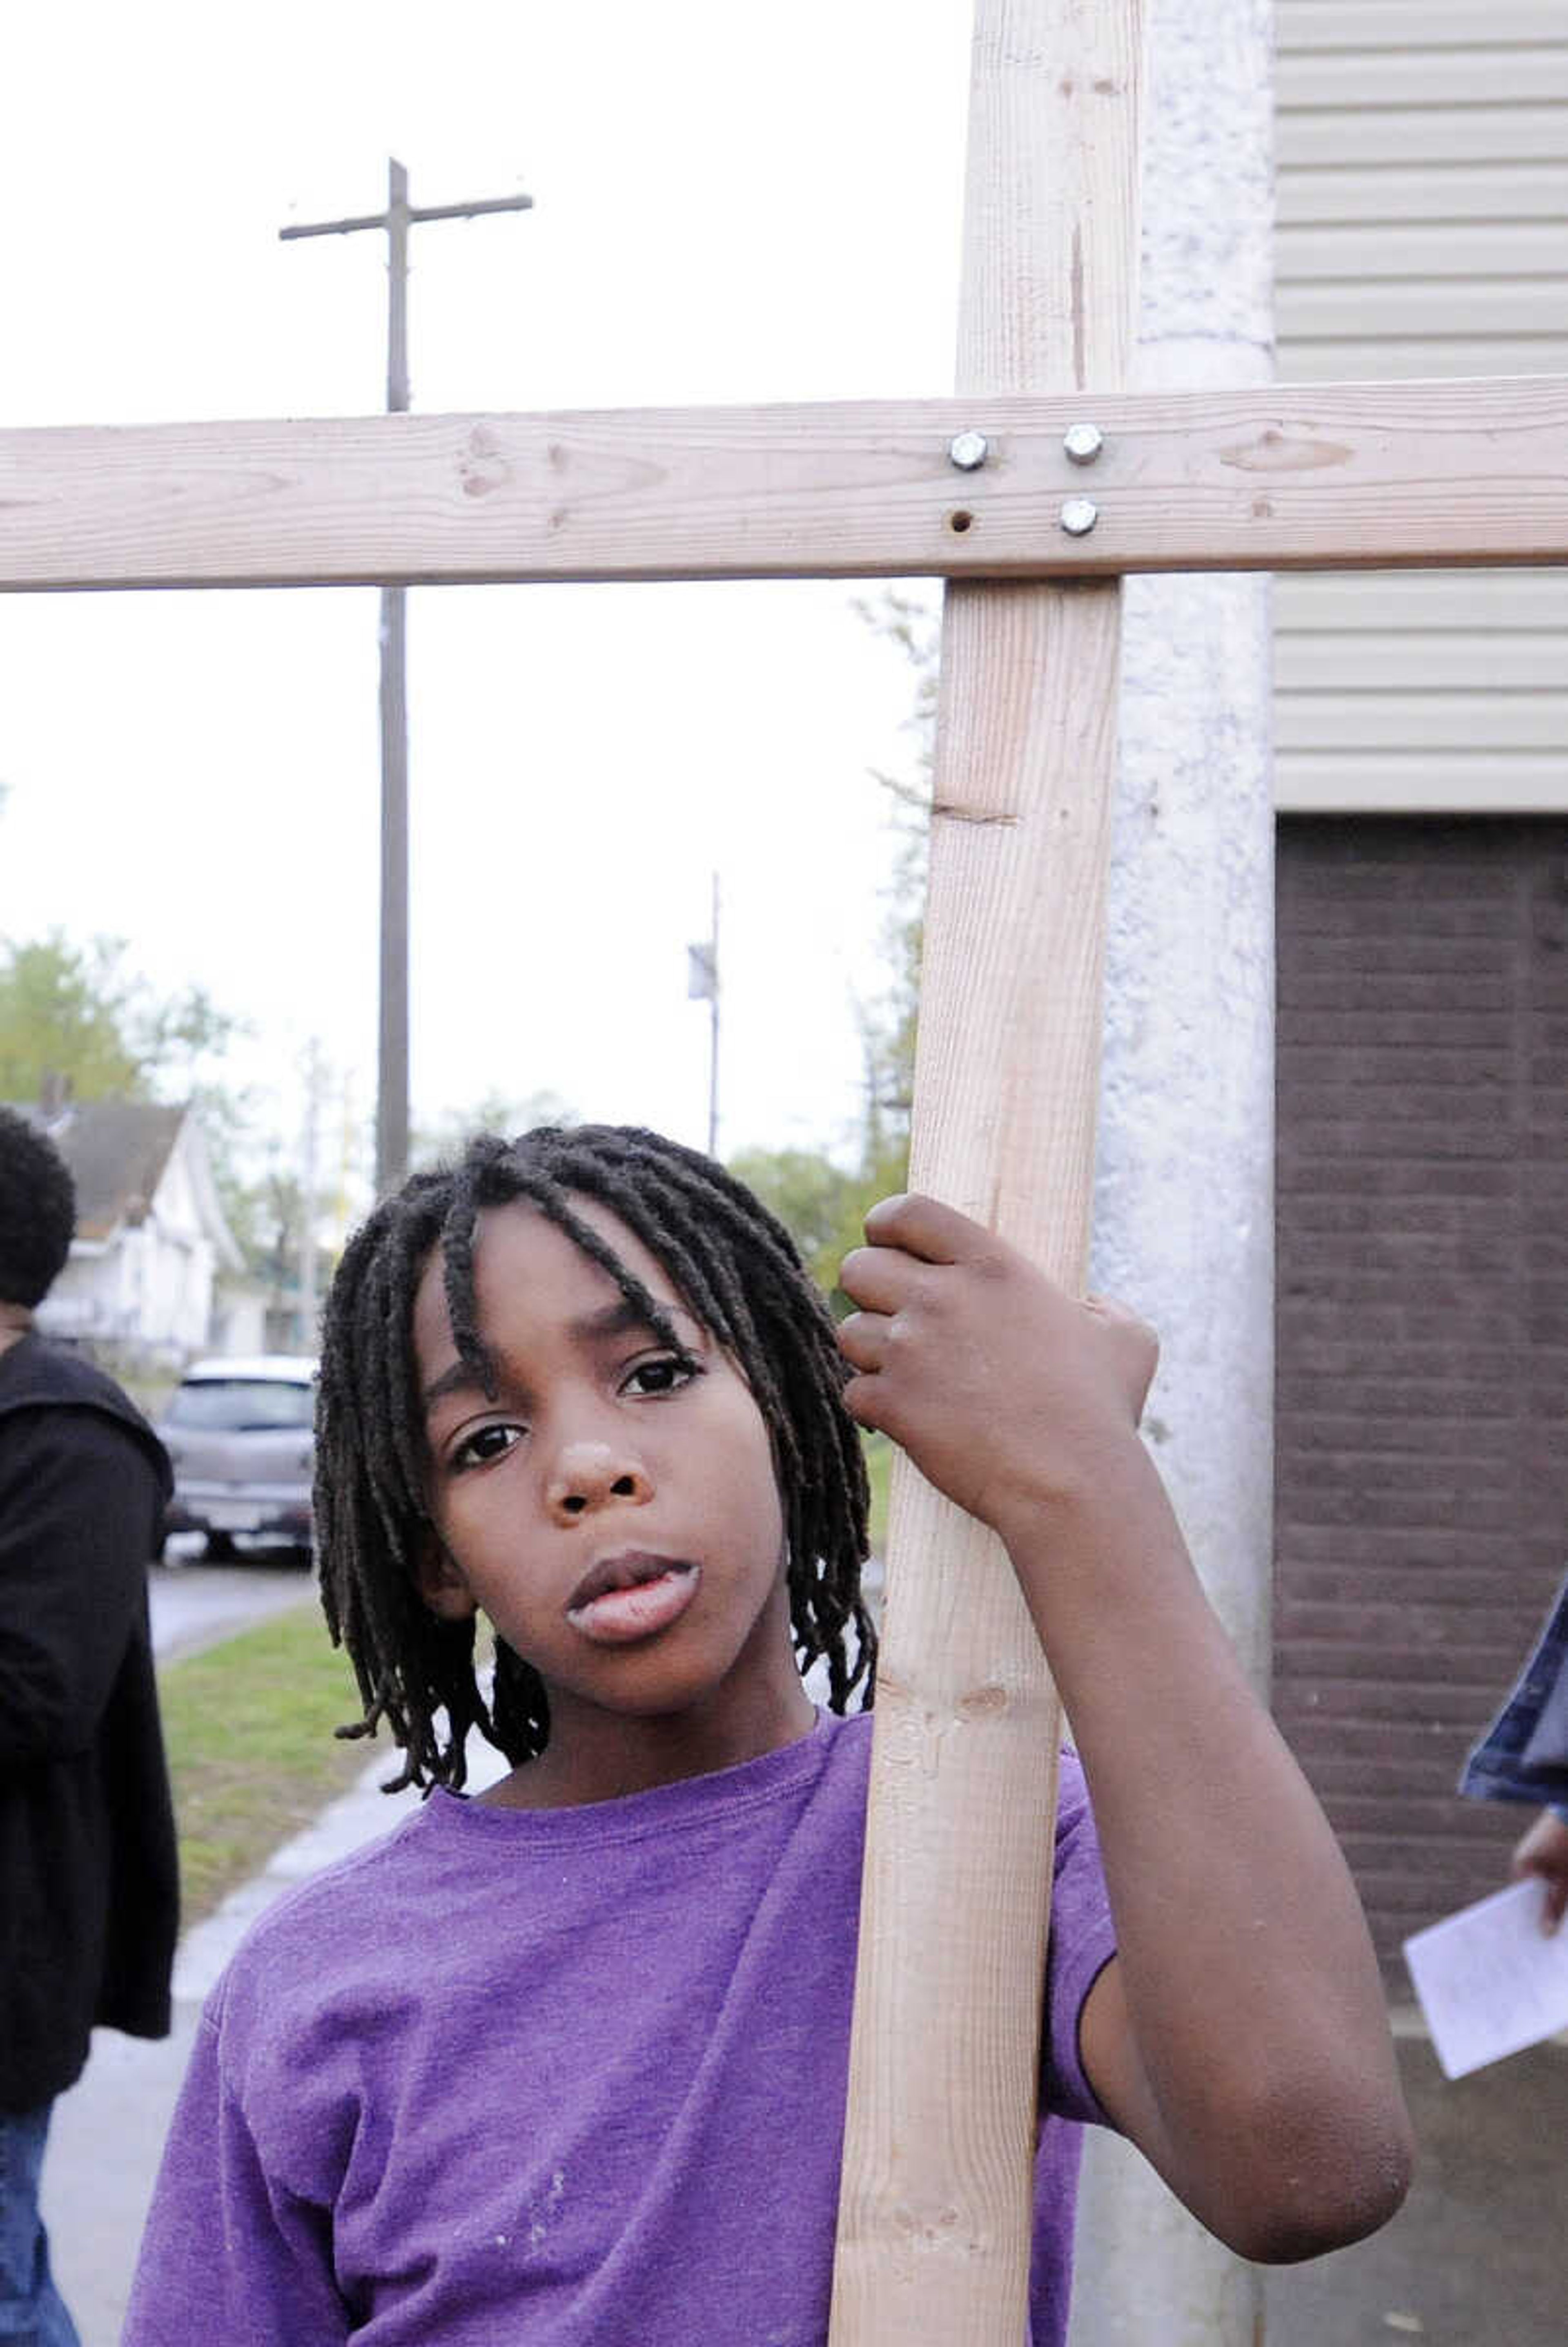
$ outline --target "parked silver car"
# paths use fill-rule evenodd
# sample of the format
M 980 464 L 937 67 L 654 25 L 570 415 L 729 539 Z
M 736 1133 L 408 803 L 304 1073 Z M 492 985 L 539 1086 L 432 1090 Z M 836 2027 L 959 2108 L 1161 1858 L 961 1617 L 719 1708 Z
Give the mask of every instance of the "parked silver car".
M 312 1540 L 311 1499 L 315 1360 L 301 1357 L 269 1355 L 199 1360 L 187 1370 L 157 1429 L 172 1458 L 176 1487 L 165 1525 L 168 1534 L 202 1532 L 209 1558 L 233 1557 L 239 1542 L 287 1545 L 309 1563 Z

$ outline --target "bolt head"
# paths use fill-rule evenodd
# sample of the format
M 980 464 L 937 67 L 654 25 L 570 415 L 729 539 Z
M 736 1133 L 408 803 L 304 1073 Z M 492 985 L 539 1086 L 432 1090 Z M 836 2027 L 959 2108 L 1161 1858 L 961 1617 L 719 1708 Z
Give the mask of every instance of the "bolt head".
M 1063 446 L 1069 460 L 1077 465 L 1088 465 L 1097 458 L 1104 447 L 1104 437 L 1098 427 L 1092 423 L 1081 422 L 1070 425 L 1064 436 Z
M 948 453 L 952 464 L 960 470 L 970 471 L 977 469 L 984 464 L 989 453 L 989 443 L 985 435 L 976 430 L 967 430 L 955 436 L 949 443 Z
M 1090 498 L 1075 497 L 1064 501 L 1060 511 L 1060 526 L 1064 532 L 1074 537 L 1084 537 L 1093 530 L 1098 518 L 1097 507 Z

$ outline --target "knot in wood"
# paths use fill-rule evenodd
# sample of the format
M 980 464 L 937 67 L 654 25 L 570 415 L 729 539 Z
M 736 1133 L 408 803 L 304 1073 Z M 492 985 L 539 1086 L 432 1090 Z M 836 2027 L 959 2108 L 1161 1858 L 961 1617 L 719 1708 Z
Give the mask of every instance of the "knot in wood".
M 988 1682 L 964 1694 L 959 1700 L 956 1707 L 960 1720 L 974 1723 L 998 1717 L 1007 1710 L 1010 1699 L 1007 1688 L 1000 1683 Z

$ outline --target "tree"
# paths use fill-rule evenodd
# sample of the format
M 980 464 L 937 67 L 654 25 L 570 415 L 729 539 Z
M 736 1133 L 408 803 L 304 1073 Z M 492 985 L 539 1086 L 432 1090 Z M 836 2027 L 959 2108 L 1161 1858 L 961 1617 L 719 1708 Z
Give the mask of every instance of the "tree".
M 543 1124 L 570 1124 L 576 1122 L 575 1112 L 553 1092 L 541 1090 L 519 1100 L 492 1090 L 469 1110 L 445 1110 L 429 1121 L 418 1123 L 411 1138 L 410 1161 L 412 1170 L 426 1170 L 459 1156 L 469 1137 L 483 1132 L 515 1135 Z
M 790 1233 L 809 1273 L 826 1293 L 836 1290 L 838 1268 L 847 1246 L 843 1234 L 855 1227 L 857 1204 L 863 1185 L 861 1174 L 843 1171 L 820 1153 L 797 1150 L 742 1152 L 728 1161 L 728 1170 L 756 1194 Z
M 4 947 L 0 969 L 0 1096 L 15 1102 L 38 1100 L 48 1080 L 68 1079 L 75 1095 L 83 1099 L 148 1097 L 148 1072 L 127 1033 L 126 989 L 116 970 L 116 949 L 101 939 L 85 952 L 74 948 L 56 932 L 40 942 Z
M 730 1168 L 789 1228 L 809 1269 L 840 1317 L 851 1307 L 837 1282 L 842 1257 L 861 1242 L 864 1217 L 873 1204 L 906 1186 L 918 1010 L 940 632 L 940 619 L 929 606 L 891 589 L 874 601 L 856 606 L 872 630 L 901 651 L 916 672 L 915 703 L 907 725 L 916 737 L 913 776 L 875 774 L 891 804 L 895 852 L 884 897 L 883 939 L 888 982 L 879 1000 L 859 1006 L 866 1087 L 857 1166 L 846 1172 L 822 1154 L 796 1151 L 743 1153 L 729 1161 Z
M 274 1308 L 280 1310 L 298 1292 L 305 1211 L 303 1189 L 296 1170 L 285 1163 L 275 1144 L 266 1169 L 257 1180 L 236 1184 L 225 1198 L 226 1212 L 251 1276 L 260 1280 L 269 1289 Z
M 250 1099 L 203 1070 L 217 1062 L 244 1023 L 219 1009 L 199 986 L 166 999 L 124 969 L 125 943 L 101 937 L 77 948 L 56 930 L 38 941 L 0 943 L 0 1099 L 21 1103 L 38 1102 L 48 1086 L 64 1084 L 76 1101 L 177 1099 L 196 1110 L 223 1211 L 250 1263 L 257 1254 L 249 1238 L 254 1199 L 240 1167 L 257 1150 Z
M 24 1102 L 39 1099 L 46 1080 L 66 1080 L 76 1099 L 150 1099 L 174 1086 L 186 1097 L 196 1089 L 198 1063 L 219 1053 L 240 1026 L 198 987 L 166 999 L 124 970 L 124 941 L 100 938 L 79 948 L 56 929 L 39 941 L 0 943 L 0 1098 Z
M 889 969 L 889 985 L 880 1004 L 861 1007 L 861 1022 L 866 1067 L 866 1102 L 862 1150 L 867 1177 L 900 1187 L 906 1173 L 917 1029 L 940 646 L 940 617 L 930 607 L 892 589 L 874 602 L 861 600 L 856 607 L 872 631 L 901 651 L 916 673 L 915 704 L 906 725 L 916 737 L 913 775 L 875 773 L 891 805 L 895 848 L 881 934 Z

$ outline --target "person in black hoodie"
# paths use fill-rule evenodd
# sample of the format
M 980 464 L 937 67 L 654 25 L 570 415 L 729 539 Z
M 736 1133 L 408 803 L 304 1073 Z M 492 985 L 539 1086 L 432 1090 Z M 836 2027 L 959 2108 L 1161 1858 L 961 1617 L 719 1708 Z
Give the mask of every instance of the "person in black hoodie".
M 17 2337 L 41 2347 L 76 2347 L 77 2334 L 51 2277 L 36 2190 L 52 2104 L 84 2068 L 95 2024 L 150 2038 L 168 2034 L 178 1900 L 175 1838 L 151 1654 L 145 1568 L 158 1551 L 170 1479 L 168 1459 L 148 1423 L 108 1377 L 36 1334 L 32 1316 L 66 1261 L 76 1217 L 72 1179 L 54 1143 L 21 1116 L 0 1108 L 0 2339 Z

